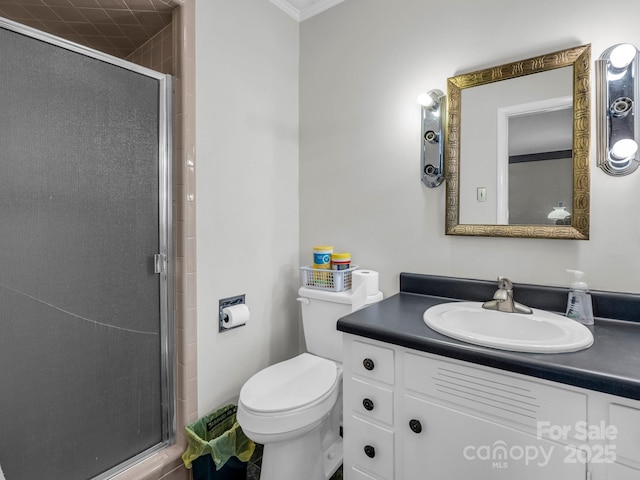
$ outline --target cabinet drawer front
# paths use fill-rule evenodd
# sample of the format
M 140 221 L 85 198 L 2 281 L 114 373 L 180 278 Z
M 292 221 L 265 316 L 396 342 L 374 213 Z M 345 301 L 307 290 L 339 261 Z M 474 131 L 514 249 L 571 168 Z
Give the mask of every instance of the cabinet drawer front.
M 351 480 L 377 480 L 377 478 L 367 474 L 364 472 L 354 467 L 351 471 L 351 475 L 346 474 L 345 478 L 347 478 Z
M 353 378 L 352 377 L 350 385 L 346 388 L 352 388 L 352 393 L 350 396 L 353 404 L 347 407 L 358 413 L 358 414 L 372 418 L 385 423 L 389 425 L 393 425 L 393 394 L 392 390 L 375 385 Z
M 350 360 L 353 367 L 353 373 L 369 378 L 390 384 L 394 384 L 394 350 L 356 341 L 355 340 L 352 344 Z
M 393 432 L 389 430 L 385 429 L 354 416 L 349 429 L 345 431 L 344 455 L 350 458 L 355 467 L 364 471 L 386 480 L 392 480 L 394 465 L 393 461 L 394 455 Z
M 615 446 L 616 456 L 618 460 L 626 463 L 631 462 L 632 464 L 640 467 L 640 410 L 625 406 L 614 404 L 609 405 L 609 423 L 608 427 L 613 427 L 617 430 L 615 438 L 609 437 L 604 442 Z M 640 473 L 637 472 L 638 478 L 640 478 Z
M 454 404 L 474 412 L 497 420 L 511 422 L 524 426 L 527 431 L 564 443 L 575 443 L 574 436 L 580 433 L 576 428 L 579 422 L 585 422 L 587 417 L 587 397 L 583 394 L 509 375 L 448 361 L 406 353 L 404 379 L 407 388 L 441 401 L 445 405 Z

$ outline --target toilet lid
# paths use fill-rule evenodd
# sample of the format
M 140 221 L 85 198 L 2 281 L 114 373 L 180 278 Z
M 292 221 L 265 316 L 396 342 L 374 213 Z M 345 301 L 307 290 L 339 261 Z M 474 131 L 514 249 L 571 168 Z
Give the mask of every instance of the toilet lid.
M 306 353 L 271 366 L 257 373 L 246 382 L 240 391 L 240 400 L 248 408 L 254 411 L 263 413 L 278 412 L 300 408 L 319 399 L 328 392 L 336 382 L 337 374 L 337 368 L 335 363 L 329 360 Z

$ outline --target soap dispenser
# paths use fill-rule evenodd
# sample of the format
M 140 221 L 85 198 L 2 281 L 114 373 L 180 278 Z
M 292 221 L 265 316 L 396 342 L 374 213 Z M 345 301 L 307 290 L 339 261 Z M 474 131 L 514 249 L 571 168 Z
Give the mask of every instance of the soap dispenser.
M 590 296 L 587 283 L 583 281 L 584 274 L 582 271 L 567 269 L 567 272 L 574 274 L 575 278 L 569 291 L 567 305 L 566 316 L 585 325 L 593 325 L 594 321 L 591 294 Z

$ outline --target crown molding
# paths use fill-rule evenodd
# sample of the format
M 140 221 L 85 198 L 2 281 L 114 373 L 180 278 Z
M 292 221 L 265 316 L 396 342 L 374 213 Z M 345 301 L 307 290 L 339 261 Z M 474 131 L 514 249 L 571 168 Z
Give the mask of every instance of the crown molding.
M 310 3 L 308 0 L 272 0 L 270 1 L 299 22 L 303 21 L 328 9 L 344 1 L 345 0 L 319 0 Z

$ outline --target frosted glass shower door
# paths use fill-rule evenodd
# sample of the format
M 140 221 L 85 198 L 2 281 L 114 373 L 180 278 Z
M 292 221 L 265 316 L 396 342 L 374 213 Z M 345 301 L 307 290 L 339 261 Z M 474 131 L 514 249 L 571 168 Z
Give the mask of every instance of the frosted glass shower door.
M 169 149 L 167 93 L 169 78 L 88 52 L 13 29 L 0 22 L 0 465 L 7 480 L 81 480 L 96 477 L 137 455 L 159 447 L 172 439 L 172 387 L 168 356 L 172 311 L 167 269 L 156 274 L 154 258 L 170 258 L 168 155 Z

